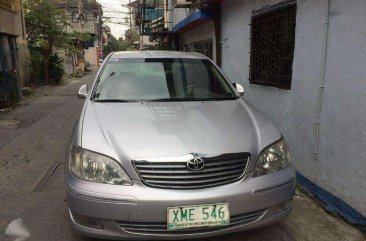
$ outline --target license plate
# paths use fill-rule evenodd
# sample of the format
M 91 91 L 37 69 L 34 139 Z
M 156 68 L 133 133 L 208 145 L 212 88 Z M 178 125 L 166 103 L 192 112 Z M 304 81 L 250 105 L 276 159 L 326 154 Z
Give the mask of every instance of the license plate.
M 198 205 L 189 206 L 175 207 L 168 208 L 167 217 L 168 220 L 167 225 L 167 230 L 174 230 L 194 228 L 205 227 L 220 226 L 229 225 L 230 221 L 229 206 L 227 202 L 222 204 Z

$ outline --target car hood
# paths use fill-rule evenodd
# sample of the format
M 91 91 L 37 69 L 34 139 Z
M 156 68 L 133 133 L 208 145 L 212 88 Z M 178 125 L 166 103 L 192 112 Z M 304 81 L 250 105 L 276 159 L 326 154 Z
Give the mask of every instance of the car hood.
M 185 156 L 190 153 L 198 153 L 208 155 L 217 155 L 228 153 L 249 152 L 253 155 L 257 155 L 260 150 L 281 137 L 280 133 L 248 103 L 242 99 L 226 101 L 192 102 L 162 102 L 132 103 L 99 103 L 91 101 L 87 102 L 79 126 L 82 126 L 80 144 L 83 148 L 110 156 L 118 161 L 145 158 Z

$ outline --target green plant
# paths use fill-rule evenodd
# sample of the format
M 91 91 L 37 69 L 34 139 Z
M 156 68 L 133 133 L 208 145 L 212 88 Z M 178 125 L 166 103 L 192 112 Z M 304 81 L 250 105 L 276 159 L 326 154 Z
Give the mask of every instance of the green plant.
M 64 28 L 69 25 L 68 22 L 69 17 L 66 14 L 65 10 L 56 6 L 56 4 L 51 1 L 45 0 L 23 0 L 24 10 L 24 14 L 27 33 L 27 40 L 29 45 L 33 47 L 40 47 L 44 49 L 51 49 L 55 45 L 62 45 L 67 34 Z
M 105 56 L 106 56 L 110 53 L 116 51 L 126 51 L 128 49 L 128 45 L 127 41 L 126 41 L 122 38 L 120 38 L 118 39 L 113 36 L 111 38 L 111 42 L 103 49 L 104 55 Z
M 88 33 L 75 32 L 69 33 L 66 30 L 69 25 L 69 17 L 64 9 L 60 8 L 53 1 L 45 0 L 23 0 L 24 14 L 27 33 L 27 37 L 28 47 L 36 49 L 42 54 L 43 60 L 40 62 L 44 63 L 42 68 L 37 62 L 31 60 L 31 65 L 32 65 L 38 68 L 33 68 L 36 80 L 44 82 L 48 84 L 50 79 L 59 84 L 64 73 L 63 65 L 61 59 L 53 54 L 52 55 L 53 47 L 65 49 L 70 53 L 78 53 L 83 47 L 77 44 L 79 42 L 83 42 L 96 39 Z M 38 70 L 43 70 L 44 72 L 41 80 L 41 76 Z M 34 58 L 39 58 L 38 54 L 34 56 Z
M 30 80 L 30 83 L 37 85 L 44 83 L 44 59 L 40 51 L 35 51 L 31 49 L 29 59 Z
M 150 36 L 149 40 L 156 45 L 151 45 L 146 48 L 149 50 L 173 50 L 173 45 L 172 38 L 170 37 L 166 37 L 168 38 L 161 36 Z
M 55 46 L 63 45 L 67 36 L 65 29 L 68 24 L 68 17 L 64 9 L 57 8 L 55 4 L 47 0 L 23 0 L 24 14 L 27 33 L 27 42 L 30 47 L 42 49 L 44 68 L 43 66 L 44 74 L 44 81 L 49 84 L 50 74 L 48 60 L 52 52 L 52 47 Z
M 65 71 L 63 63 L 63 61 L 56 53 L 50 55 L 48 60 L 49 68 L 50 79 L 52 79 L 53 80 L 55 84 L 60 84 L 64 75 Z
M 125 38 L 128 44 L 132 44 L 133 42 L 138 41 L 139 37 L 139 35 L 137 31 L 133 29 L 130 29 L 126 30 L 125 34 Z

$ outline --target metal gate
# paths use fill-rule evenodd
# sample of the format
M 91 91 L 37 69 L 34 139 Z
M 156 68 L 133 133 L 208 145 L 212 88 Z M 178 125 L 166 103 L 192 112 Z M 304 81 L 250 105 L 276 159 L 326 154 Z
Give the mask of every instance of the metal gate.
M 0 34 L 0 108 L 4 108 L 8 107 L 12 105 L 20 100 L 18 80 L 17 65 L 17 52 L 16 37 L 11 35 Z

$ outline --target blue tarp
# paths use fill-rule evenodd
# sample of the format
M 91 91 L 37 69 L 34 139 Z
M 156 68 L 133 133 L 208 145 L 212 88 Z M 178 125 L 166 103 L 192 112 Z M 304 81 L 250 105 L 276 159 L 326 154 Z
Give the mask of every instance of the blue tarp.
M 182 20 L 182 21 L 176 24 L 173 28 L 173 32 L 177 32 L 183 29 L 188 26 L 188 25 L 200 20 L 207 20 L 212 19 L 212 14 L 200 10 L 195 13 Z

